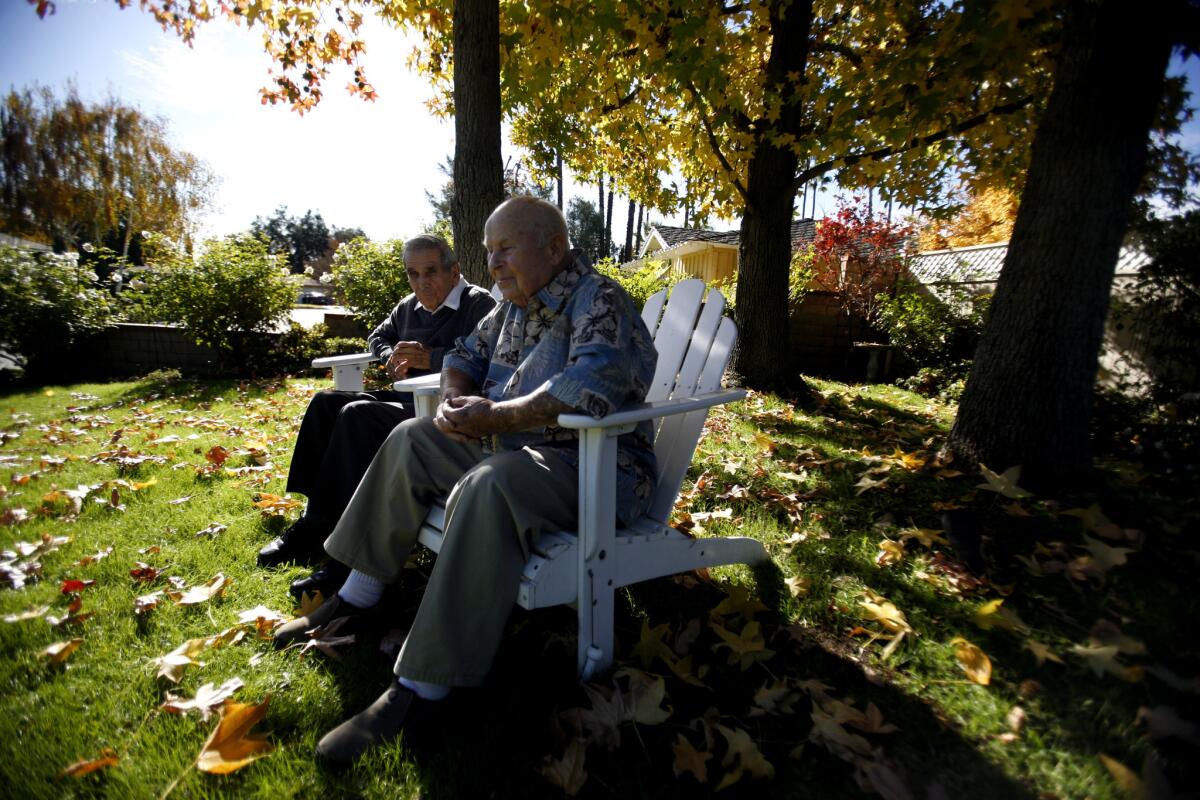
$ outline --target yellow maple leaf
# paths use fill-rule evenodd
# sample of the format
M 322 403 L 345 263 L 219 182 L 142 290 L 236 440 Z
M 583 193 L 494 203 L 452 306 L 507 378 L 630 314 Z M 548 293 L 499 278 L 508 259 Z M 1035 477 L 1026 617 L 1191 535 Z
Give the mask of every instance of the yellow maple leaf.
M 980 648 L 962 637 L 956 637 L 949 643 L 954 647 L 956 659 L 963 670 L 971 681 L 977 684 L 987 686 L 990 682 L 992 668 L 990 660 Z
M 1030 492 L 1016 485 L 1020 478 L 1021 466 L 1013 466 L 999 475 L 985 466 L 980 464 L 980 473 L 985 479 L 985 483 L 978 484 L 976 488 L 995 492 L 1011 499 L 1019 499 L 1032 496 Z
M 98 770 L 114 766 L 120 761 L 114 749 L 104 747 L 101 751 L 100 756 L 94 759 L 86 759 L 76 762 L 65 768 L 58 773 L 58 778 L 69 777 L 79 778 Z
M 902 543 L 889 539 L 885 539 L 878 543 L 879 551 L 875 559 L 875 566 L 882 567 L 901 562 L 904 557 L 904 547 Z
M 1036 640 L 1031 639 L 1027 639 L 1024 644 L 1025 649 L 1029 650 L 1034 656 L 1039 667 L 1047 660 L 1053 661 L 1054 663 L 1063 664 L 1063 660 L 1046 645 Z
M 908 633 L 912 631 L 903 612 L 885 598 L 869 590 L 866 590 L 866 599 L 860 601 L 860 604 L 864 609 L 868 618 L 881 623 L 885 629 L 892 633 Z
M 213 598 L 222 596 L 232 583 L 232 579 L 226 577 L 222 573 L 218 573 L 204 585 L 192 587 L 185 592 L 167 591 L 168 596 L 175 601 L 176 605 L 192 605 L 208 601 Z
M 769 778 L 774 776 L 775 772 L 772 764 L 765 759 L 758 747 L 745 730 L 738 728 L 733 729 L 718 724 L 716 728 L 728 742 L 728 749 L 721 765 L 733 769 L 728 771 L 716 789 L 719 791 L 738 782 L 747 774 L 753 778 Z
M 760 629 L 760 625 L 756 620 L 746 623 L 740 634 L 736 634 L 714 623 L 711 627 L 724 641 L 716 644 L 714 648 L 729 648 L 728 664 L 738 663 L 743 671 L 757 661 L 765 661 L 774 656 L 774 652 L 766 647 Z
M 676 742 L 671 746 L 674 753 L 673 769 L 676 776 L 680 776 L 685 772 L 691 773 L 698 782 L 702 784 L 707 782 L 707 767 L 706 762 L 712 758 L 712 753 L 697 751 L 694 747 L 682 734 L 678 734 Z
M 270 699 L 269 695 L 259 704 L 243 704 L 227 700 L 221 710 L 221 718 L 203 747 L 196 761 L 197 769 L 214 774 L 227 774 L 240 769 L 255 760 L 272 752 L 274 746 L 262 736 L 250 734 L 251 729 L 265 717 Z
M 568 745 L 561 759 L 555 760 L 547 758 L 541 771 L 544 778 L 570 796 L 575 796 L 587 780 L 587 772 L 585 768 L 587 741 L 580 737 L 576 737 Z

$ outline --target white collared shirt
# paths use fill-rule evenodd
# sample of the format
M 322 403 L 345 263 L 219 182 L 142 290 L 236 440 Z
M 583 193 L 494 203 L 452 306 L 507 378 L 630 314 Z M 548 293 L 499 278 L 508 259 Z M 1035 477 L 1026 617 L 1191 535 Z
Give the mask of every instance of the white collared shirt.
M 460 304 L 461 298 L 467 286 L 467 282 L 464 277 L 460 274 L 459 280 L 447 295 L 443 301 L 437 308 L 431 309 L 424 306 L 419 300 L 418 305 L 429 313 L 435 313 L 443 307 L 447 307 L 453 310 L 457 310 Z

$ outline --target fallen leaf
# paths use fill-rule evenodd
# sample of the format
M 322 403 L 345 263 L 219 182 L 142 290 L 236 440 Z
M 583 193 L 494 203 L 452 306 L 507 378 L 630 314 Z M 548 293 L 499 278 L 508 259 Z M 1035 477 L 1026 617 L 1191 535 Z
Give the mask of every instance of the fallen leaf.
M 99 551 L 93 555 L 85 556 L 75 563 L 75 566 L 87 566 L 98 562 L 112 554 L 114 547 L 110 546 L 104 550 Z
M 160 602 L 165 599 L 165 595 L 163 591 L 157 591 L 135 598 L 135 614 L 142 615 L 147 613 L 157 607 Z
M 207 583 L 201 586 L 195 586 L 184 592 L 168 591 L 168 596 L 172 598 L 177 605 L 192 605 L 205 602 L 213 598 L 222 596 L 232 583 L 232 579 L 227 578 L 219 572 Z
M 141 582 L 151 582 L 155 580 L 159 577 L 159 570 L 152 566 L 143 562 L 135 562 L 134 568 L 130 570 L 129 574 L 135 580 Z
M 219 467 L 223 465 L 225 461 L 229 458 L 230 454 L 228 450 L 220 445 L 216 445 L 209 449 L 205 454 L 205 460 Z
M 1094 564 L 1105 573 L 1114 567 L 1124 565 L 1126 561 L 1126 554 L 1134 552 L 1132 548 L 1124 548 L 1114 547 L 1084 534 L 1083 538 L 1086 544 L 1086 548 L 1090 553 Z
M 1010 729 L 1014 733 L 1019 733 L 1027 717 L 1026 713 L 1022 707 L 1018 706 L 1013 706 L 1010 710 L 1006 717 L 1006 722 Z
M 98 770 L 114 766 L 119 763 L 119 759 L 115 751 L 110 748 L 103 748 L 100 756 L 94 759 L 78 761 L 65 768 L 57 774 L 58 778 L 68 777 L 79 778 Z
M 195 710 L 199 712 L 202 720 L 207 721 L 217 706 L 222 704 L 233 695 L 236 691 L 244 686 L 244 682 L 239 678 L 234 677 L 224 682 L 220 687 L 216 687 L 211 683 L 205 684 L 198 689 L 193 699 L 186 699 L 169 694 L 166 701 L 159 706 L 162 710 L 178 714 L 184 714 L 188 711 Z
M 264 606 L 260 605 L 252 609 L 239 612 L 238 619 L 239 623 L 245 625 L 254 624 L 258 638 L 270 638 L 271 631 L 285 620 L 282 614 Z
M 873 479 L 868 473 L 864 473 L 857 483 L 853 484 L 858 490 L 855 495 L 862 495 L 866 490 L 877 488 L 884 485 L 888 482 L 889 478 L 885 476 L 884 478 L 877 480 Z
M 984 652 L 977 646 L 961 637 L 956 637 L 949 642 L 955 648 L 955 654 L 960 666 L 972 682 L 985 686 L 989 684 L 992 668 L 990 660 Z
M 1003 608 L 1003 598 L 998 598 L 989 601 L 977 608 L 973 615 L 973 622 L 982 629 L 987 630 L 998 627 L 1011 632 L 1019 632 L 1028 628 L 1017 614 L 1009 609 Z
M 1024 643 L 1024 647 L 1032 653 L 1037 661 L 1039 667 L 1047 660 L 1060 664 L 1064 663 L 1062 659 L 1044 644 L 1036 640 L 1028 639 Z
M 633 654 L 641 664 L 643 668 L 649 669 L 658 658 L 668 662 L 674 660 L 675 654 L 665 642 L 665 638 L 669 631 L 668 625 L 664 623 L 650 628 L 649 620 L 643 619 L 641 634 L 638 643 L 634 645 Z
M 878 568 L 902 562 L 904 555 L 904 547 L 902 543 L 889 539 L 885 539 L 879 542 L 878 547 L 880 552 L 876 555 L 875 564 Z
M 660 724 L 670 717 L 673 711 L 672 707 L 665 704 L 666 692 L 664 678 L 631 668 L 625 668 L 618 671 L 614 677 L 629 679 L 629 688 L 622 700 L 622 720 L 648 725 Z
M 765 759 L 758 747 L 746 731 L 739 728 L 731 729 L 719 723 L 716 727 L 728 743 L 728 748 L 721 765 L 728 770 L 716 790 L 719 791 L 738 782 L 747 774 L 752 778 L 769 778 L 774 776 L 775 772 L 773 765 Z
M 789 578 L 785 582 L 789 590 L 793 597 L 803 597 L 808 595 L 811 589 L 812 580 L 807 576 L 796 575 Z
M 1146 722 L 1148 729 L 1148 733 L 1152 739 L 1162 739 L 1170 737 L 1174 737 L 1193 745 L 1200 746 L 1200 728 L 1197 724 L 1184 719 L 1171 707 L 1159 705 L 1153 708 L 1143 707 L 1139 708 L 1136 719 L 1138 723 Z
M 210 646 L 210 640 L 206 638 L 195 638 L 186 641 L 175 649 L 166 655 L 152 660 L 152 663 L 158 665 L 157 678 L 164 678 L 177 684 L 182 677 L 184 666 L 203 666 L 202 662 L 197 662 L 194 658 Z
M 903 612 L 885 598 L 869 590 L 866 590 L 866 599 L 859 601 L 866 612 L 865 617 L 880 622 L 886 630 L 892 633 L 908 633 L 912 631 Z
M 325 601 L 323 594 L 319 591 L 310 592 L 303 592 L 300 599 L 300 603 L 298 608 L 294 609 L 293 616 L 296 617 L 307 616 L 318 609 Z
M 576 736 L 568 745 L 562 757 L 557 760 L 546 759 L 541 771 L 544 778 L 570 796 L 575 796 L 587 780 L 585 764 L 587 741 Z
M 50 606 L 35 606 L 17 614 L 8 614 L 3 618 L 5 623 L 14 623 L 42 617 L 50 610 Z
M 1133 796 L 1141 797 L 1141 781 L 1135 773 L 1123 764 L 1101 752 L 1099 758 L 1119 787 Z
M 228 526 L 220 523 L 211 523 L 209 526 L 195 533 L 195 537 L 209 536 L 214 538 L 220 533 L 227 529 Z
M 694 747 L 682 734 L 678 734 L 676 741 L 672 746 L 674 755 L 673 770 L 676 777 L 680 776 L 685 772 L 691 773 L 697 781 L 702 784 L 707 782 L 707 767 L 706 762 L 712 758 L 712 753 L 697 751 Z
M 998 493 L 1011 499 L 1019 499 L 1032 496 L 1032 494 L 1018 486 L 1021 470 L 1021 466 L 1015 466 L 998 475 L 981 463 L 979 472 L 985 479 L 985 483 L 978 484 L 976 488 Z
M 713 622 L 710 627 L 723 641 L 714 645 L 714 649 L 729 648 L 728 664 L 738 663 L 743 672 L 756 662 L 768 660 L 774 656 L 775 652 L 767 648 L 758 621 L 752 621 L 747 623 L 738 635 Z
M 47 659 L 47 663 L 51 666 L 60 666 L 79 648 L 83 641 L 83 638 L 76 638 L 65 641 L 61 641 L 50 645 L 40 652 L 40 656 Z
M 1095 674 L 1100 676 L 1107 672 L 1122 680 L 1129 682 L 1137 682 L 1142 680 L 1144 671 L 1141 667 L 1125 665 L 1117 659 L 1118 649 L 1115 645 L 1101 646 L 1090 646 L 1074 645 L 1071 652 L 1085 659 Z
M 918 528 L 910 528 L 900 532 L 901 541 L 907 541 L 911 539 L 915 539 L 923 546 L 927 548 L 931 548 L 936 544 L 948 545 L 948 541 L 944 538 L 942 531 L 938 529 Z
M 63 581 L 60 586 L 60 593 L 65 594 L 69 594 L 82 592 L 86 588 L 95 584 L 95 580 L 90 580 L 69 579 Z
M 240 769 L 255 760 L 270 753 L 274 746 L 262 736 L 250 734 L 251 729 L 265 717 L 270 699 L 269 695 L 261 704 L 244 704 L 228 701 L 222 706 L 220 720 L 202 749 L 196 762 L 197 769 L 212 774 L 227 774 Z
M 191 500 L 194 495 L 187 495 L 168 501 L 169 504 L 174 505 L 179 505 L 187 502 Z

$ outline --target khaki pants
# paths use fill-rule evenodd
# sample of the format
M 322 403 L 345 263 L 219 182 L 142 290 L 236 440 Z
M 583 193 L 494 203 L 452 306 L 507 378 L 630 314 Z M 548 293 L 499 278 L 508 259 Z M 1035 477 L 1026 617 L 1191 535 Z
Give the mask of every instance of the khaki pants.
M 397 581 L 430 506 L 437 497 L 449 494 L 443 544 L 409 636 L 396 663 L 397 676 L 449 686 L 475 686 L 483 682 L 501 640 L 533 538 L 543 531 L 575 530 L 578 511 L 578 472 L 549 449 L 528 448 L 486 456 L 479 446 L 454 442 L 437 430 L 429 417 L 407 421 L 394 428 L 374 459 L 324 548 L 332 557 L 388 584 Z

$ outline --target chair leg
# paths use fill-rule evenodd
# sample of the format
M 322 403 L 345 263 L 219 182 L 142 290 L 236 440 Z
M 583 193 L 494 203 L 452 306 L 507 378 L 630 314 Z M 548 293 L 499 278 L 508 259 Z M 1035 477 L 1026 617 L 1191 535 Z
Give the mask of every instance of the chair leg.
M 584 581 L 586 588 L 578 603 L 579 636 L 578 663 L 581 682 L 586 682 L 609 667 L 614 659 L 615 590 L 607 570 L 589 569 L 590 579 Z

